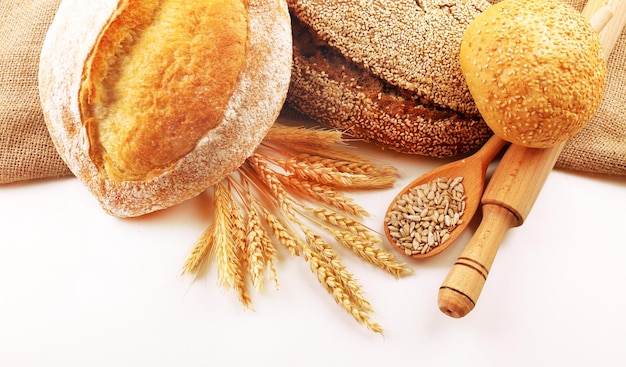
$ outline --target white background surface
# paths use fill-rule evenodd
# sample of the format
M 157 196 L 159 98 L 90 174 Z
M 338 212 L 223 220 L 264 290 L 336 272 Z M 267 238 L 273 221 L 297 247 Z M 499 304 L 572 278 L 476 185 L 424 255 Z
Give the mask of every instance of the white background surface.
M 170 209 L 138 219 L 120 220 L 107 215 L 76 179 L 66 178 L 0 186 L 0 366 L 392 366 L 396 365 L 435 366 L 626 366 L 626 314 L 624 304 L 626 246 L 623 233 L 626 205 L 626 179 L 557 171 L 552 173 L 524 226 L 510 230 L 503 242 L 476 308 L 464 318 L 454 319 L 439 312 L 436 299 L 440 285 L 478 223 L 445 252 L 427 261 L 405 259 L 415 274 L 398 280 L 346 253 L 343 261 L 359 280 L 375 310 L 374 319 L 386 330 L 383 336 L 368 331 L 339 307 L 319 284 L 302 258 L 294 258 L 279 247 L 279 291 L 268 285 L 262 293 L 252 292 L 254 311 L 243 309 L 233 292 L 218 288 L 214 269 L 193 284 L 178 274 L 193 244 L 206 227 L 210 217 L 208 203 L 200 197 Z M 443 161 L 395 154 L 357 145 L 371 154 L 397 166 L 403 175 L 394 189 L 351 195 L 373 215 L 364 222 L 380 232 L 385 209 L 400 187 Z

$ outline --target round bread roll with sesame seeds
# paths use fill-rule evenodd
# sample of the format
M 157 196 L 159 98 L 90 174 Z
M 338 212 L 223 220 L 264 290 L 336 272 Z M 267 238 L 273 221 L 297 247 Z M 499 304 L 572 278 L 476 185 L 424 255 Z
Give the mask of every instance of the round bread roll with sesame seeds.
M 196 196 L 238 168 L 254 151 L 278 116 L 285 100 L 291 72 L 292 48 L 290 22 L 286 1 L 282 0 L 63 0 L 46 37 L 41 54 L 39 77 L 40 96 L 46 124 L 57 150 L 75 176 L 83 182 L 108 213 L 120 217 L 137 216 L 169 207 Z
M 293 21 L 294 59 L 291 84 L 287 99 L 289 106 L 323 124 L 340 129 L 350 135 L 400 152 L 440 157 L 448 157 L 469 151 L 483 144 L 492 133 L 482 119 L 470 94 L 459 65 L 459 46 L 465 30 L 473 18 L 490 5 L 486 0 L 472 0 L 453 2 L 438 0 L 390 0 L 384 1 L 336 0 L 288 0 Z
M 595 112 L 601 100 L 606 72 L 606 67 L 599 36 L 585 17 L 573 8 L 557 0 L 506 0 L 494 5 L 475 18 L 465 33 L 460 49 L 461 67 L 477 106 L 486 122 L 498 136 L 515 144 L 535 148 L 545 148 L 553 146 L 572 137 L 584 127 Z

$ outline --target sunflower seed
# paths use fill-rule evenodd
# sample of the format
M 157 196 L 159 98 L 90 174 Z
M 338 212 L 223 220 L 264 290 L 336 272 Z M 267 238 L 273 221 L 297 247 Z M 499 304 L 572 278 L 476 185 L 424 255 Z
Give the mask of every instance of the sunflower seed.
M 408 255 L 417 254 L 424 254 L 446 242 L 451 236 L 452 231 L 463 222 L 461 218 L 465 210 L 465 197 L 462 177 L 453 178 L 439 178 L 430 182 L 411 189 L 396 202 L 385 219 L 385 223 L 392 238 L 396 241 L 396 245 Z

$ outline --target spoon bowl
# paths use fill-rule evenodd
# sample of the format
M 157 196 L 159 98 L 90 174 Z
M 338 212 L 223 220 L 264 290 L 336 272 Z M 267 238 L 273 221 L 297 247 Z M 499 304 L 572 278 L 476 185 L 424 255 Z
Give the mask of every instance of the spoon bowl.
M 470 156 L 441 166 L 419 177 L 403 188 L 392 201 L 387 209 L 384 230 L 388 241 L 403 254 L 418 259 L 427 258 L 440 253 L 449 247 L 468 225 L 476 211 L 479 205 L 485 185 L 486 172 L 490 163 L 506 145 L 506 141 L 494 135 L 477 152 Z M 411 253 L 398 243 L 389 227 L 388 219 L 397 209 L 397 202 L 403 199 L 412 189 L 432 182 L 441 178 L 453 179 L 461 177 L 464 190 L 464 196 L 465 208 L 458 224 L 449 232 L 449 236 L 438 245 L 423 253 Z M 416 227 L 421 223 L 416 223 Z

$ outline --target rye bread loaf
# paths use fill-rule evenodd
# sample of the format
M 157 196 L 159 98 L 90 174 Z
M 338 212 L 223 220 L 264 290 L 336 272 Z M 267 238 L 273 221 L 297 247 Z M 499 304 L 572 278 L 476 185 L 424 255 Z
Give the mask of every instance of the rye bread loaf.
M 289 106 L 323 124 L 341 129 L 351 135 L 397 151 L 439 157 L 448 157 L 469 151 L 483 144 L 492 133 L 478 113 L 462 74 L 458 54 L 463 33 L 473 18 L 491 4 L 483 0 L 466 0 L 453 2 L 438 0 L 339 1 L 329 0 L 288 0 L 294 37 L 294 61 L 291 84 L 287 100 Z
M 260 143 L 277 117 L 284 102 L 290 78 L 292 47 L 289 17 L 285 0 L 101 0 L 97 1 L 63 0 L 47 35 L 42 49 L 39 74 L 40 96 L 47 127 L 57 150 L 70 169 L 89 189 L 108 213 L 121 217 L 137 216 L 174 205 L 197 195 L 238 168 Z

